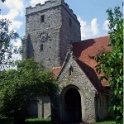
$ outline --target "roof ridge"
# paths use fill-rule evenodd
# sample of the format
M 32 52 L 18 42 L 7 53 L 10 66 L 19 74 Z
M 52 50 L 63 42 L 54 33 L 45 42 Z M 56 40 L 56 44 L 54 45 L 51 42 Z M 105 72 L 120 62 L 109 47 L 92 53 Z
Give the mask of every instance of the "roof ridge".
M 100 36 L 96 37 L 83 40 L 82 41 L 90 40 L 93 39 L 97 39 L 107 37 L 109 37 L 109 35 L 103 35 L 105 36 Z

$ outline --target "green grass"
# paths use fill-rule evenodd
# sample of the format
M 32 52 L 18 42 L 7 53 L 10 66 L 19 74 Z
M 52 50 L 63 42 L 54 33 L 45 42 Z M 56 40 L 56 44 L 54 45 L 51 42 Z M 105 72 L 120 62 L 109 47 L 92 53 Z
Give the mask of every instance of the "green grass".
M 51 118 L 44 119 L 34 118 L 29 118 L 25 120 L 25 124 L 51 124 Z M 3 118 L 5 119 L 0 119 L 0 124 L 12 124 L 12 119 L 11 119 Z M 105 120 L 107 121 L 102 121 L 95 123 L 98 124 L 116 124 L 116 122 L 112 120 Z
M 26 119 L 26 121 L 27 123 L 25 124 L 51 124 L 51 119 L 49 118 L 45 119 L 31 118 L 30 119 Z M 95 123 L 98 124 L 116 124 L 116 122 L 112 120 L 105 120 L 107 121 L 102 121 Z
M 42 119 L 36 118 L 30 118 L 25 120 L 26 124 L 51 124 L 51 118 Z
M 107 120 L 109 121 L 102 121 L 95 123 L 98 124 L 116 124 L 116 122 L 111 120 Z
M 26 119 L 24 124 L 51 124 L 51 119 L 50 118 L 44 119 L 32 118 L 28 118 L 30 119 Z M 1 119 L 0 120 L 0 124 L 13 124 L 13 119 L 3 118 Z

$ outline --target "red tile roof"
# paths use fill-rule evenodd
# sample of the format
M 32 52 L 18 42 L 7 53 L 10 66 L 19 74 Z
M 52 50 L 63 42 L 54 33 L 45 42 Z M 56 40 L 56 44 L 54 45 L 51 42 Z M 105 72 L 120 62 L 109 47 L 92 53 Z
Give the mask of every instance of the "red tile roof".
M 98 77 L 100 77 L 100 76 L 96 71 L 95 67 L 97 63 L 96 62 L 95 60 L 90 57 L 95 56 L 100 52 L 112 50 L 111 49 L 109 46 L 107 46 L 109 42 L 109 36 L 105 36 L 103 37 L 93 39 L 83 40 L 85 41 L 77 42 L 73 43 L 73 55 L 77 57 L 79 60 L 83 62 L 83 69 L 89 78 L 90 78 L 91 82 L 98 82 Z M 105 81 L 103 81 L 102 84 L 104 86 L 109 86 L 109 84 Z M 84 67 L 85 64 L 85 69 Z
M 93 68 L 92 68 L 78 59 L 76 57 L 75 59 L 77 63 L 86 75 L 89 79 L 93 85 L 99 93 L 107 93 L 108 94 L 109 93 L 108 90 L 106 90 L 100 82 L 96 73 Z
M 72 44 L 73 46 L 73 52 L 74 58 L 77 63 L 87 76 L 97 90 L 98 92 L 107 93 L 108 93 L 108 90 L 107 90 L 103 87 L 110 86 L 108 82 L 106 81 L 105 80 L 100 83 L 99 78 L 101 74 L 98 74 L 96 71 L 95 67 L 97 63 L 96 62 L 92 57 L 97 55 L 100 52 L 106 51 L 110 51 L 111 49 L 111 47 L 107 46 L 109 42 L 109 36 L 106 36 L 97 38 L 93 39 L 90 39 L 78 42 L 76 42 Z M 58 76 L 60 72 L 62 67 L 55 67 L 57 68 L 52 68 L 51 71 L 55 74 L 56 78 Z
M 53 75 L 58 76 L 61 70 L 61 67 L 54 67 L 56 68 L 52 68 L 51 71 L 55 74 Z

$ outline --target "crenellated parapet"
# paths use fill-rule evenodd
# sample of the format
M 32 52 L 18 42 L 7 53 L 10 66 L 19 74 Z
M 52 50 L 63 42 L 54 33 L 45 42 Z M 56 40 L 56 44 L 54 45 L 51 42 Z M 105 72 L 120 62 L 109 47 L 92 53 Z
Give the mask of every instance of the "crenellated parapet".
M 26 15 L 28 15 L 39 12 L 44 11 L 48 9 L 53 8 L 60 6 L 62 6 L 66 9 L 69 14 L 71 14 L 72 17 L 77 20 L 77 16 L 74 14 L 72 9 L 70 9 L 68 4 L 63 1 L 65 0 L 49 0 L 47 1 L 43 4 L 40 3 L 36 4 L 34 7 L 30 7 L 32 6 L 26 8 Z
M 47 1 L 43 4 L 39 4 L 41 3 L 34 5 L 36 6 L 32 7 L 31 6 L 27 8 L 26 9 L 26 15 L 34 13 L 38 13 L 36 12 L 40 11 L 38 12 L 42 11 L 55 7 L 59 5 L 61 5 L 61 0 L 51 0 Z
M 77 19 L 77 17 L 74 13 L 72 9 L 70 9 L 68 4 L 63 1 L 62 4 L 62 5 L 68 12 L 76 21 Z

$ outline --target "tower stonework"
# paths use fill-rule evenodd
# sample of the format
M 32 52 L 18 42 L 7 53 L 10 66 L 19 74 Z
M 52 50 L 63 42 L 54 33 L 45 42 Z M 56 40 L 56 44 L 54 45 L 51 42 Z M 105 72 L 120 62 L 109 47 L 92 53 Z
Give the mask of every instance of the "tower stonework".
M 71 43 L 76 42 L 81 40 L 80 29 L 80 24 L 78 21 L 76 16 L 66 3 L 65 4 L 64 0 L 50 0 L 42 4 L 38 4 L 34 7 L 30 7 L 26 8 L 26 29 L 25 42 L 24 47 L 23 45 L 24 51 L 23 58 L 27 58 L 34 57 L 35 61 L 40 62 L 42 62 L 44 66 L 46 66 L 48 68 L 57 67 L 61 66 L 65 58 L 65 56 L 67 52 L 68 47 Z

